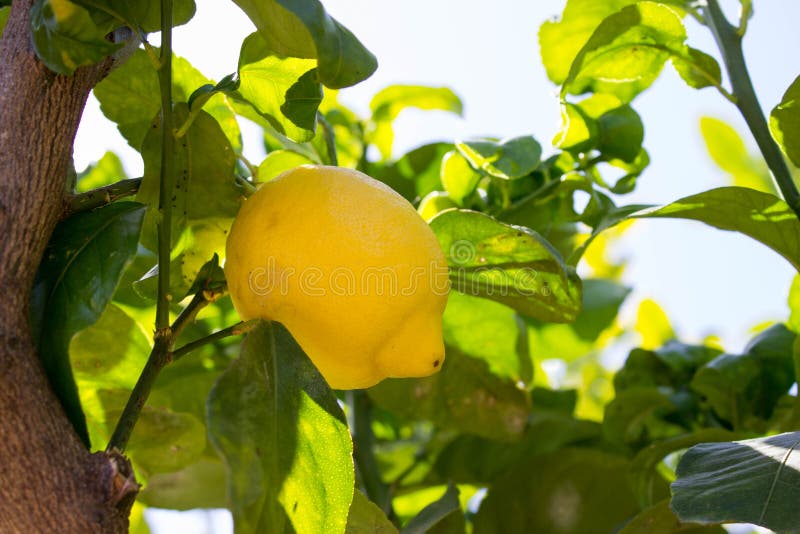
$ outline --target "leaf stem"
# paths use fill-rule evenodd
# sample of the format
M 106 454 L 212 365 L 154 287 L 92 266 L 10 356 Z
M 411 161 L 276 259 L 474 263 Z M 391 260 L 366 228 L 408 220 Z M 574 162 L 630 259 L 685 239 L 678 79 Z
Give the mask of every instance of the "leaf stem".
M 704 18 L 714 37 L 722 56 L 731 84 L 737 107 L 744 118 L 785 200 L 800 219 L 800 195 L 781 151 L 779 147 L 772 137 L 749 75 L 743 53 L 741 29 L 732 26 L 726 18 L 717 0 L 707 0 L 703 10 Z
M 354 446 L 354 459 L 368 497 L 384 511 L 389 519 L 396 523 L 397 518 L 393 508 L 390 487 L 382 481 L 374 453 L 374 436 L 371 425 L 372 415 L 372 404 L 369 398 L 363 390 L 347 391 L 347 400 L 352 414 L 350 423 Z
M 161 31 L 162 36 L 160 65 L 158 71 L 158 75 L 161 100 L 161 114 L 162 142 L 160 176 L 158 231 L 158 290 L 156 316 L 156 331 L 163 331 L 169 328 L 170 283 L 171 229 L 173 178 L 173 146 L 174 140 L 172 106 L 172 32 L 173 10 L 172 0 L 161 0 Z M 167 332 L 167 346 L 171 343 L 171 335 Z
M 322 126 L 329 161 L 331 165 L 338 166 L 338 157 L 335 142 L 335 136 L 333 128 L 321 112 L 317 111 L 317 122 Z
M 240 322 L 204 337 L 188 343 L 171 352 L 171 357 L 172 361 L 176 361 L 187 354 L 205 345 L 210 344 L 226 337 L 241 335 L 250 330 L 254 325 L 244 322 Z
M 138 191 L 141 184 L 141 178 L 135 178 L 124 180 L 86 192 L 72 195 L 69 199 L 69 204 L 65 216 L 84 211 L 89 211 L 105 205 L 125 197 L 135 195 Z

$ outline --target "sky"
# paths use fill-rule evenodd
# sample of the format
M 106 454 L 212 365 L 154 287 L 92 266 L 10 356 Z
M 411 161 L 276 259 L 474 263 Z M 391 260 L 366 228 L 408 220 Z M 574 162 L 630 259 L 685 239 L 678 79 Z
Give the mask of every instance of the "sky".
M 379 58 L 379 70 L 363 84 L 341 91 L 340 100 L 364 115 L 372 95 L 385 86 L 398 83 L 449 87 L 460 96 L 465 106 L 463 119 L 438 112 L 405 111 L 396 122 L 396 155 L 431 140 L 450 140 L 488 135 L 500 137 L 533 134 L 550 153 L 550 142 L 560 123 L 556 87 L 546 78 L 538 53 L 537 33 L 540 23 L 559 14 L 564 1 L 550 0 L 443 1 L 436 0 L 322 0 L 328 12 L 347 27 Z M 632 321 L 639 300 L 651 297 L 664 308 L 684 341 L 698 341 L 710 334 L 720 335 L 728 350 L 741 350 L 751 327 L 765 321 L 786 319 L 786 297 L 793 275 L 791 266 L 777 254 L 744 236 L 716 230 L 695 222 L 668 220 L 637 221 L 616 246 L 613 254 L 628 261 L 623 281 L 635 288 L 621 316 Z M 620 199 L 618 203 L 665 203 L 730 182 L 708 157 L 699 130 L 699 118 L 706 115 L 726 120 L 742 133 L 754 153 L 756 147 L 736 109 L 712 89 L 696 91 L 687 87 L 668 65 L 658 82 L 633 103 L 645 122 L 645 144 L 652 162 L 639 181 L 636 192 Z M 800 35 L 795 26 L 800 17 L 800 3 L 795 0 L 755 1 L 755 12 L 745 40 L 745 53 L 758 95 L 767 114 L 800 70 Z M 217 0 L 197 0 L 197 15 L 188 25 L 174 31 L 174 49 L 208 77 L 217 80 L 235 70 L 241 41 L 254 28 L 234 4 Z M 78 170 L 110 149 L 118 152 L 131 176 L 141 175 L 141 160 L 100 113 L 95 102 L 90 102 L 76 141 L 75 159 Z M 713 41 L 705 29 L 688 19 L 689 44 L 718 57 Z M 264 156 L 256 130 L 245 127 L 245 152 L 253 162 Z M 738 1 L 722 0 L 727 13 L 735 15 Z

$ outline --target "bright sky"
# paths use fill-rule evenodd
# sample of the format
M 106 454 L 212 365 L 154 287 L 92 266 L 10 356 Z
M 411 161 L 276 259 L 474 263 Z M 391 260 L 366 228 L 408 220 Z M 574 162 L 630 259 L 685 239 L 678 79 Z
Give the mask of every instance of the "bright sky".
M 396 150 L 398 154 L 429 140 L 446 140 L 481 135 L 508 136 L 532 133 L 546 149 L 559 125 L 556 89 L 546 78 L 538 54 L 537 33 L 540 23 L 560 13 L 563 1 L 465 0 L 458 2 L 427 0 L 322 0 L 328 11 L 348 28 L 378 57 L 380 67 L 374 76 L 357 87 L 341 92 L 340 99 L 363 114 L 373 93 L 391 83 L 406 83 L 452 87 L 461 97 L 466 108 L 463 120 L 440 113 L 408 111 L 398 119 Z M 682 339 L 694 342 L 711 333 L 721 335 L 729 350 L 739 350 L 749 336 L 746 331 L 759 322 L 786 318 L 786 297 L 793 273 L 788 263 L 773 252 L 746 237 L 705 227 L 700 223 L 662 220 L 637 222 L 617 248 L 616 254 L 629 259 L 625 280 L 636 289 L 622 316 L 631 318 L 640 299 L 653 298 L 665 308 Z M 727 120 L 744 134 L 746 129 L 736 110 L 712 89 L 697 91 L 686 87 L 668 66 L 657 84 L 633 103 L 645 121 L 645 143 L 653 162 L 640 181 L 636 192 L 617 203 L 663 203 L 728 183 L 725 176 L 708 158 L 699 132 L 698 119 L 705 114 Z M 790 0 L 757 1 L 745 43 L 746 55 L 763 106 L 768 113 L 800 70 L 800 35 L 795 26 L 800 17 L 800 2 Z M 204 75 L 217 80 L 236 69 L 240 42 L 253 27 L 235 5 L 211 0 L 197 0 L 198 12 L 191 24 L 175 31 L 175 52 L 189 59 Z M 78 170 L 110 148 L 122 156 L 129 174 L 141 174 L 141 160 L 91 103 L 76 142 L 75 160 Z M 690 44 L 718 56 L 708 33 L 689 19 Z M 253 129 L 245 142 L 245 152 L 256 162 L 264 152 Z M 734 15 L 738 1 L 728 0 L 722 3 Z M 748 133 L 748 146 L 755 146 Z

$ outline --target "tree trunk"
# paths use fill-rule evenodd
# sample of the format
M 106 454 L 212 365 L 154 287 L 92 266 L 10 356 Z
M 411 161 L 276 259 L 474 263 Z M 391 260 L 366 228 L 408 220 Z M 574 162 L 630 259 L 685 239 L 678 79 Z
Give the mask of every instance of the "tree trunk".
M 53 74 L 37 60 L 32 48 L 28 14 L 33 0 L 14 1 L 0 45 L 0 532 L 76 532 L 125 532 L 134 495 L 130 464 L 120 455 L 89 452 L 79 440 L 50 387 L 34 348 L 28 321 L 29 292 L 45 247 L 66 203 L 66 178 L 71 159 L 73 141 L 88 93 L 109 69 L 110 59 L 103 64 L 80 69 L 72 78 Z

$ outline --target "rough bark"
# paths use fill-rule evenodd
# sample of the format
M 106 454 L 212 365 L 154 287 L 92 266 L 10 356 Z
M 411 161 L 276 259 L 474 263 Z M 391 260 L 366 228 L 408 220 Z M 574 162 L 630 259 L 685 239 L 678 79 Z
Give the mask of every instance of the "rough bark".
M 28 16 L 32 0 L 14 1 L 0 46 L 0 532 L 125 532 L 134 493 L 130 491 L 130 465 L 122 456 L 88 452 L 78 439 L 48 383 L 35 350 L 28 323 L 28 300 L 33 278 L 49 238 L 66 205 L 66 179 L 74 137 L 89 91 L 102 77 L 111 63 L 80 69 L 72 78 L 53 74 L 36 59 L 31 46 Z

